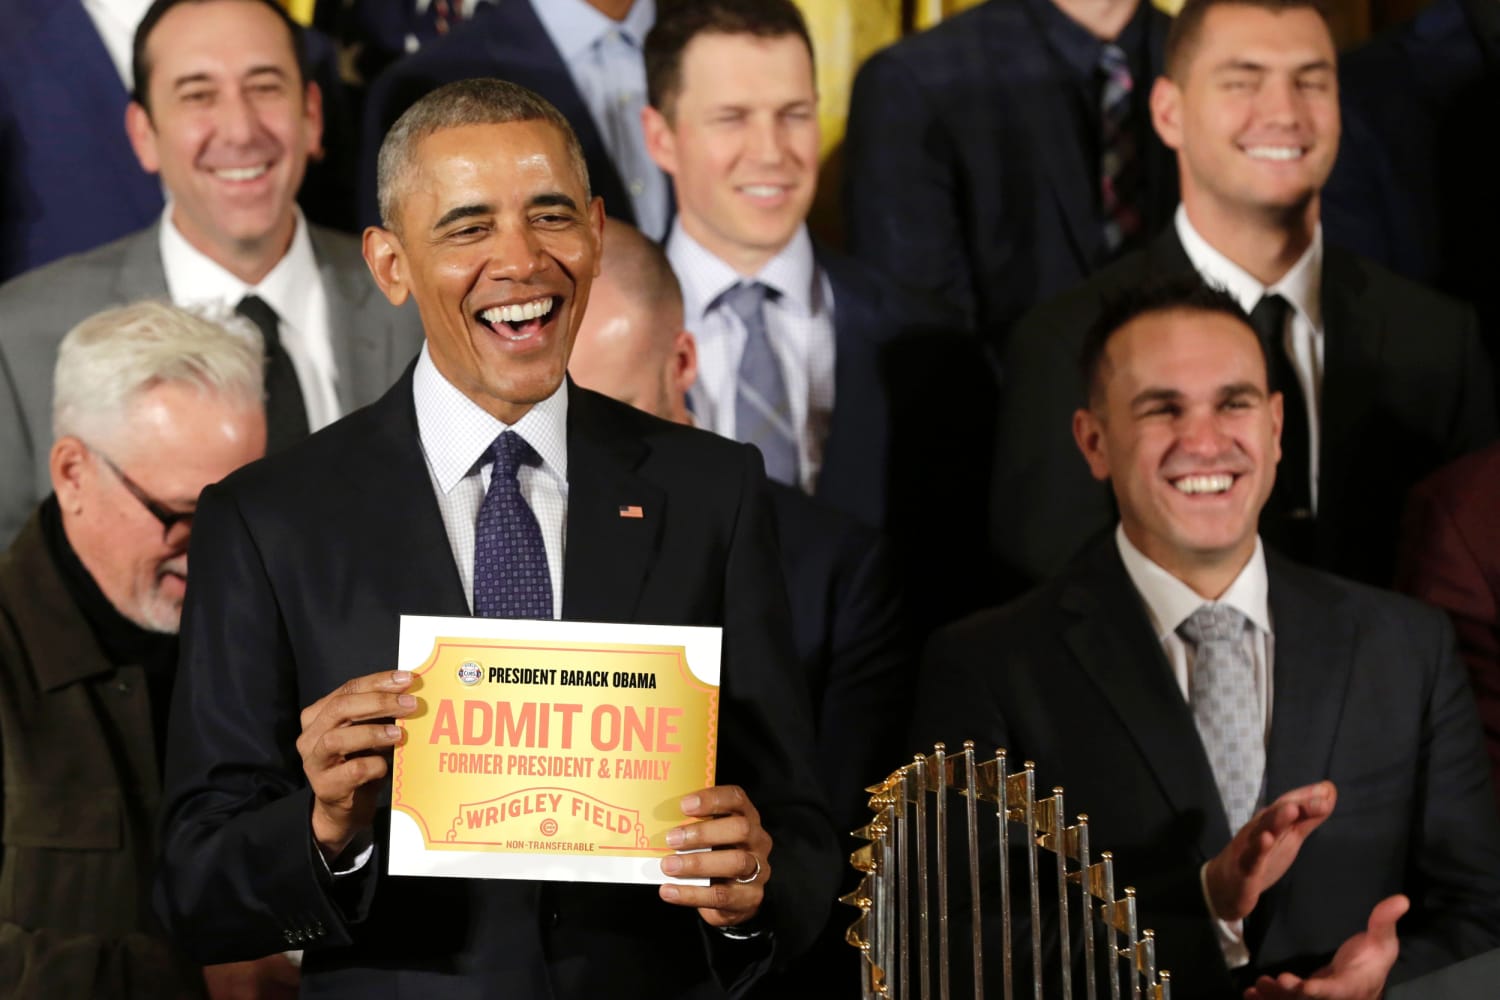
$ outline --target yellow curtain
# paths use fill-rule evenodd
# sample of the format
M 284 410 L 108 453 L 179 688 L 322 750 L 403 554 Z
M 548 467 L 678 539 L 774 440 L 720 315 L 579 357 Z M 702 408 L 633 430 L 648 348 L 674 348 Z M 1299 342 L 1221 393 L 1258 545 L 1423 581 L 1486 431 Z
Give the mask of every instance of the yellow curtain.
M 283 5 L 293 19 L 303 26 L 311 26 L 313 18 L 315 0 L 282 0 Z
M 976 5 L 984 0 L 914 0 L 913 22 L 914 28 L 918 30 L 932 26 L 947 17 Z
M 817 82 L 820 98 L 820 122 L 822 129 L 822 154 L 825 159 L 842 142 L 854 73 L 867 56 L 900 38 L 902 25 L 902 0 L 797 0 L 807 22 L 817 56 Z

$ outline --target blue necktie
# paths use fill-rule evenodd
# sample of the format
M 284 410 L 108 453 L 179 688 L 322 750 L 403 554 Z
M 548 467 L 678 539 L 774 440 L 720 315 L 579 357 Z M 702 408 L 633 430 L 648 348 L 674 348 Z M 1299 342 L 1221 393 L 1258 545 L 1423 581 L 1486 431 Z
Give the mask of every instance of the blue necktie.
M 519 489 L 517 474 L 520 464 L 539 464 L 540 458 L 531 446 L 514 431 L 507 430 L 497 437 L 487 453 L 493 458 L 492 477 L 475 522 L 474 607 L 475 616 L 523 619 L 553 619 L 553 594 L 547 558 L 539 523 Z
M 746 339 L 737 374 L 736 411 L 736 438 L 760 448 L 768 477 L 793 486 L 798 485 L 798 442 L 792 423 L 789 397 L 783 371 L 769 341 L 764 316 L 764 303 L 769 290 L 763 283 L 738 283 L 721 296 L 720 302 L 734 312 L 746 329 Z

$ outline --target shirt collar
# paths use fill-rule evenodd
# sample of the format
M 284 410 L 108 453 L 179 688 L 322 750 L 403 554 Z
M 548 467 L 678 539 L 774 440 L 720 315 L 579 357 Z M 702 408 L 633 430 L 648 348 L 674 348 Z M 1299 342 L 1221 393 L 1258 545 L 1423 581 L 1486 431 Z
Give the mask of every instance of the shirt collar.
M 623 21 L 617 22 L 602 13 L 584 0 L 532 0 L 532 6 L 538 19 L 565 62 L 572 63 L 612 32 L 620 33 L 634 48 L 640 49 L 655 20 L 655 0 L 635 0 Z
M 514 425 L 506 425 L 473 402 L 438 371 L 424 343 L 413 376 L 413 392 L 420 442 L 442 493 L 449 494 L 459 481 L 476 470 L 495 439 L 507 429 L 513 430 L 538 452 L 544 468 L 562 483 L 567 483 L 567 459 L 566 436 L 568 406 L 567 379 L 547 398 L 537 403 Z
M 172 207 L 169 202 L 160 227 L 160 251 L 170 298 L 181 305 L 220 305 L 232 309 L 246 294 L 255 293 L 274 309 L 283 323 L 300 314 L 310 288 L 320 279 L 307 227 L 299 209 L 295 211 L 295 230 L 289 249 L 258 285 L 249 285 L 190 244 L 172 220 Z
M 1264 294 L 1273 293 L 1282 295 L 1314 331 L 1322 331 L 1321 300 L 1321 271 L 1323 259 L 1323 237 L 1320 223 L 1315 229 L 1311 243 L 1305 252 L 1278 282 L 1268 288 L 1216 249 L 1192 226 L 1184 206 L 1179 204 L 1175 217 L 1176 233 L 1189 260 L 1207 282 L 1222 287 L 1237 300 L 1246 312 L 1251 312 Z
M 1178 627 L 1200 607 L 1207 603 L 1225 604 L 1236 609 L 1265 634 L 1272 634 L 1268 608 L 1268 582 L 1262 545 L 1258 536 L 1253 554 L 1224 594 L 1215 602 L 1206 601 L 1185 583 L 1148 558 L 1127 538 L 1122 524 L 1117 526 L 1115 537 L 1118 550 L 1128 576 L 1144 603 L 1159 642 L 1175 634 Z
M 680 217 L 673 222 L 667 241 L 667 254 L 683 286 L 686 315 L 691 318 L 701 318 L 725 290 L 747 280 L 760 281 L 776 292 L 782 304 L 805 317 L 813 315 L 820 304 L 818 272 L 813 244 L 805 224 L 800 226 L 789 242 L 753 276 L 748 279 L 704 247 L 682 228 Z

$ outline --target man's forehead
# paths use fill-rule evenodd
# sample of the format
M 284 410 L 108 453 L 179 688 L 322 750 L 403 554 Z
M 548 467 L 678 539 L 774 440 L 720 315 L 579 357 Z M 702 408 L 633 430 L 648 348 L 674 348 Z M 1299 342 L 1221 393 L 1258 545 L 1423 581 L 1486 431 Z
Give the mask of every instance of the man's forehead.
M 812 57 L 803 40 L 795 34 L 760 36 L 748 33 L 711 32 L 698 35 L 689 44 L 682 54 L 679 98 L 689 96 L 703 103 L 719 103 L 725 100 L 746 97 L 762 99 L 786 99 L 788 95 L 798 98 L 805 82 L 809 91 L 814 87 Z M 780 75 L 769 79 L 759 74 L 738 74 L 733 71 L 740 63 L 771 55 L 805 64 L 807 72 L 805 81 L 794 75 Z
M 1237 64 L 1273 66 L 1310 65 L 1321 62 L 1334 63 L 1335 51 L 1331 33 L 1320 15 L 1313 8 L 1294 7 L 1272 10 L 1251 4 L 1230 3 L 1216 6 L 1206 12 L 1192 55 L 1189 72 L 1217 72 Z

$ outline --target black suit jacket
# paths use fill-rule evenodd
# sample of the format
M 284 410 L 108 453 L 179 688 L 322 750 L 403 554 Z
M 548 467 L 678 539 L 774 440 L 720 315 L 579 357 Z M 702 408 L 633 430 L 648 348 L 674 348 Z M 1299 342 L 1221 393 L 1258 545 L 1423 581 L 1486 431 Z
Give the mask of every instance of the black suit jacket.
M 1321 291 L 1325 333 L 1316 565 L 1382 587 L 1392 582 L 1396 536 L 1406 490 L 1441 465 L 1494 439 L 1497 430 L 1492 382 L 1472 310 L 1332 245 L 1325 245 Z M 1159 277 L 1194 273 L 1173 226 L 1168 226 L 1148 247 L 1117 262 L 1080 287 L 1034 310 L 1016 330 L 1005 359 L 990 515 L 992 547 L 1013 583 L 1031 583 L 1055 573 L 1090 535 L 1114 522 L 1109 486 L 1093 481 L 1071 435 L 1071 415 L 1085 400 L 1077 364 L 1084 335 L 1109 296 Z
M 736 944 L 707 929 L 695 912 L 662 904 L 653 887 L 387 877 L 378 847 L 371 876 L 328 887 L 307 829 L 310 799 L 295 746 L 299 709 L 351 678 L 391 665 L 400 612 L 465 616 L 467 606 L 420 448 L 409 372 L 386 397 L 283 454 L 249 467 L 203 494 L 191 554 L 197 569 L 184 617 L 182 666 L 175 696 L 165 787 L 165 839 L 157 905 L 177 939 L 203 962 L 239 958 L 291 946 L 305 946 L 303 995 L 361 997 L 723 997 L 734 973 Z M 757 454 L 713 436 L 660 421 L 587 391 L 570 386 L 568 527 L 562 616 L 570 619 L 724 626 L 718 778 L 745 787 L 775 843 L 763 919 L 787 954 L 806 947 L 829 910 L 839 867 L 821 795 L 810 770 L 811 732 L 804 687 L 793 666 L 787 608 Z M 644 518 L 621 519 L 621 504 L 640 505 Z
M 377 154 L 387 132 L 404 111 L 426 94 L 449 82 L 478 77 L 498 77 L 535 91 L 554 105 L 570 123 L 583 148 L 592 194 L 603 197 L 608 215 L 635 225 L 632 203 L 595 122 L 565 63 L 527 0 L 502 0 L 492 5 L 481 5 L 470 19 L 385 69 L 370 85 L 365 104 L 359 172 L 360 221 L 366 225 L 380 225 L 376 181 Z
M 1069 288 L 1110 259 L 1101 230 L 1099 144 L 1079 135 L 1073 123 L 1097 114 L 1098 93 L 1059 75 L 1044 19 L 1024 0 L 992 0 L 874 54 L 861 68 L 853 87 L 846 143 L 846 224 L 851 252 L 899 280 L 928 294 L 962 326 L 998 345 L 1028 306 Z M 1143 2 L 1150 73 L 1136 85 L 1146 233 L 1168 220 L 1177 196 L 1176 164 L 1149 127 L 1145 101 L 1151 75 L 1159 73 L 1168 17 Z
M 1309 837 L 1288 874 L 1263 897 L 1246 926 L 1253 971 L 1312 970 L 1365 924 L 1375 903 L 1394 892 L 1409 893 L 1413 906 L 1398 926 L 1402 947 L 1394 982 L 1500 945 L 1500 834 L 1473 700 L 1445 617 L 1407 599 L 1328 576 L 1271 556 L 1268 560 L 1270 615 L 1274 632 L 1272 715 L 1266 766 L 1266 800 L 1308 783 L 1330 778 L 1339 789 L 1335 813 Z M 913 731 L 913 746 L 974 739 L 983 753 L 1003 745 L 1015 760 L 1035 760 L 1042 787 L 1065 786 L 1070 812 L 1087 812 L 1093 851 L 1114 851 L 1118 886 L 1137 886 L 1143 926 L 1156 929 L 1159 965 L 1172 971 L 1173 993 L 1196 998 L 1238 996 L 1226 971 L 1200 888 L 1199 870 L 1231 837 L 1211 771 L 1189 709 L 1110 536 L 1091 545 L 1059 578 L 1011 605 L 973 617 L 936 635 L 924 658 Z

